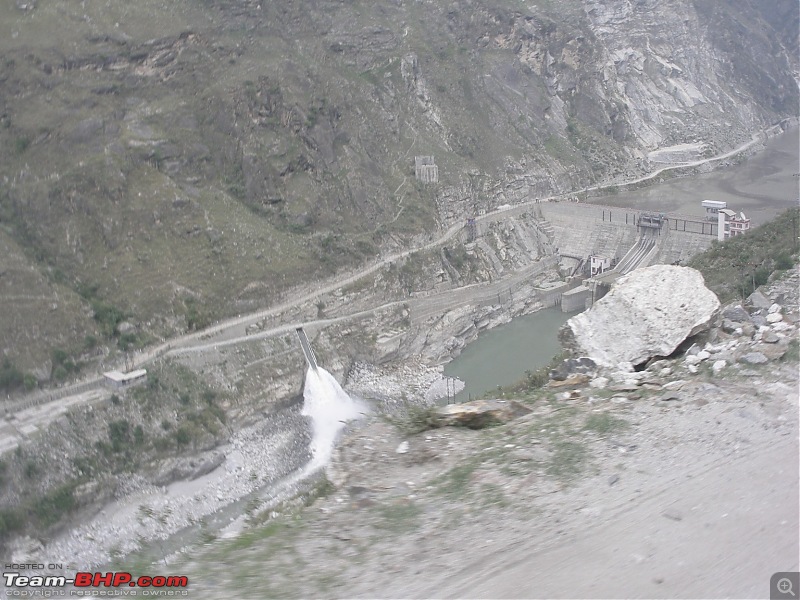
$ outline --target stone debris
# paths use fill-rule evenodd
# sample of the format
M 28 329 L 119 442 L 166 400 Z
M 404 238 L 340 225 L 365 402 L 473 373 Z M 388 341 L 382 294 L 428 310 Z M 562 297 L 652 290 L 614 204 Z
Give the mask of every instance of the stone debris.
M 747 297 L 747 304 L 757 310 L 764 309 L 768 309 L 771 304 L 770 300 L 759 290 L 757 290 Z
M 596 372 L 597 364 L 591 359 L 587 357 L 580 357 L 578 358 L 570 358 L 565 360 L 556 368 L 550 371 L 549 376 L 552 380 L 563 381 L 575 374 L 581 374 L 592 375 Z
M 376 402 L 387 412 L 393 412 L 408 402 L 432 404 L 438 400 L 453 396 L 464 389 L 464 382 L 456 378 L 443 376 L 442 367 L 429 367 L 420 363 L 410 362 L 396 368 L 386 368 L 359 362 L 353 365 L 348 376 L 347 390 L 356 396 Z
M 750 364 L 763 364 L 768 362 L 768 358 L 760 352 L 752 352 L 742 356 L 740 360 L 745 363 Z
M 739 304 L 736 304 L 727 306 L 722 312 L 723 318 L 733 322 L 740 323 L 738 324 L 749 322 L 751 319 L 750 314 Z
M 683 380 L 675 380 L 666 383 L 662 386 L 664 390 L 679 390 L 683 387 L 686 382 Z
M 590 376 L 585 374 L 576 373 L 569 376 L 563 380 L 553 380 L 547 383 L 547 387 L 555 388 L 584 385 L 590 381 Z
M 455 404 L 439 407 L 436 411 L 436 418 L 438 426 L 458 426 L 476 429 L 507 422 L 530 413 L 532 411 L 517 401 L 508 401 L 496 400 L 480 400 L 459 404 Z

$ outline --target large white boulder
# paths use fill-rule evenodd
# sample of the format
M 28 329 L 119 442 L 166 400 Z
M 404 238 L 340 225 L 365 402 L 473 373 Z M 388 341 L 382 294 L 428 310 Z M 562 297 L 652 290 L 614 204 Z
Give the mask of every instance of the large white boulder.
M 655 265 L 634 271 L 616 281 L 607 295 L 597 301 L 591 309 L 566 321 L 561 340 L 579 353 L 590 357 L 601 366 L 616 367 L 622 362 L 636 366 L 656 356 L 668 356 L 687 338 L 709 328 L 720 307 L 719 299 L 705 286 L 702 274 L 693 268 L 665 265 Z

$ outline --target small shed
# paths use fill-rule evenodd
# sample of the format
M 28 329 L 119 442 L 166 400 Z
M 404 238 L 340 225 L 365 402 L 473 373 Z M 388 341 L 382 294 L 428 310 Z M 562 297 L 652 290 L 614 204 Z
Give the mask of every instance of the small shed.
M 727 208 L 727 203 L 723 201 L 704 200 L 700 203 L 706 212 L 706 219 L 709 220 L 716 221 L 718 218 L 718 214 L 720 210 Z
M 125 373 L 115 370 L 110 371 L 103 374 L 106 382 L 109 386 L 115 389 L 119 389 L 131 386 L 145 381 L 147 373 L 146 369 L 139 369 Z

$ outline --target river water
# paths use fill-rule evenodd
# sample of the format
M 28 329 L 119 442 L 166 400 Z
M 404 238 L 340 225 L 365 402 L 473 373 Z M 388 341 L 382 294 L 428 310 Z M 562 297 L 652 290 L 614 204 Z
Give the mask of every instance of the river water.
M 704 199 L 725 201 L 732 210 L 742 211 L 757 225 L 769 220 L 789 208 L 798 206 L 800 177 L 795 176 L 799 171 L 800 147 L 796 128 L 768 141 L 764 150 L 736 165 L 716 170 L 710 173 L 664 181 L 636 191 L 627 191 L 591 198 L 590 203 L 661 212 L 675 212 L 703 217 L 705 212 L 700 203 Z M 559 309 L 547 309 L 515 319 L 511 322 L 482 333 L 475 341 L 466 346 L 461 354 L 445 366 L 444 374 L 465 381 L 465 389 L 454 398 L 460 402 L 478 397 L 498 386 L 511 384 L 523 378 L 527 370 L 534 370 L 547 364 L 561 349 L 557 339 L 558 328 L 572 315 L 562 313 Z
M 800 170 L 798 163 L 800 153 L 798 139 L 798 129 L 794 128 L 768 141 L 764 150 L 737 164 L 700 175 L 671 179 L 639 190 L 627 191 L 593 197 L 587 202 L 592 203 L 658 212 L 675 212 L 686 215 L 704 216 L 705 212 L 701 205 L 702 200 L 726 201 L 730 209 L 745 213 L 755 226 L 766 222 L 787 209 L 798 205 L 800 178 L 795 176 Z
M 465 388 L 454 397 L 458 403 L 479 397 L 498 386 L 515 382 L 523 378 L 527 370 L 533 371 L 547 364 L 553 356 L 561 350 L 557 338 L 558 330 L 573 314 L 564 313 L 558 308 L 547 308 L 531 314 L 515 318 L 511 322 L 481 333 L 475 341 L 467 345 L 459 356 L 445 366 L 444 375 L 465 381 Z

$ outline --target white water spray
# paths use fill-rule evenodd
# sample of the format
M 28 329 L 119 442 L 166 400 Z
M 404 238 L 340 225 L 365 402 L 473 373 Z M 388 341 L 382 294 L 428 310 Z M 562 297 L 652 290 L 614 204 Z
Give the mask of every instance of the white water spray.
M 349 396 L 330 373 L 321 367 L 314 369 L 309 367 L 306 376 L 304 391 L 304 402 L 302 414 L 312 418 L 312 434 L 311 449 L 314 457 L 305 471 L 309 471 L 325 465 L 329 461 L 336 438 L 347 422 L 361 417 L 366 410 L 360 404 Z

